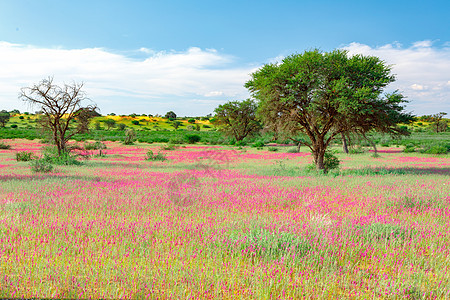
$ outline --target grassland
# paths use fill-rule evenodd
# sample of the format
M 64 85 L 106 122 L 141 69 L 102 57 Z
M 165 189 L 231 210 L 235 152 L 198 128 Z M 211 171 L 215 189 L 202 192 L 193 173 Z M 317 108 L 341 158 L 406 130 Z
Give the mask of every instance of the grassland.
M 79 166 L 57 166 L 50 174 L 31 173 L 29 163 L 15 161 L 15 152 L 27 150 L 39 155 L 44 145 L 34 140 L 5 140 L 13 149 L 0 151 L 0 297 L 176 299 L 442 299 L 450 298 L 450 187 L 450 156 L 406 153 L 395 147 L 380 148 L 380 157 L 375 158 L 369 153 L 354 155 L 337 154 L 342 162 L 339 172 L 319 175 L 305 171 L 312 158 L 308 152 L 287 153 L 288 147 L 279 147 L 277 152 L 245 147 L 240 149 L 223 146 L 189 145 L 162 151 L 167 161 L 149 161 L 145 159 L 147 150 L 157 153 L 162 145 L 141 143 L 129 146 L 107 141 L 106 156 L 92 158 Z

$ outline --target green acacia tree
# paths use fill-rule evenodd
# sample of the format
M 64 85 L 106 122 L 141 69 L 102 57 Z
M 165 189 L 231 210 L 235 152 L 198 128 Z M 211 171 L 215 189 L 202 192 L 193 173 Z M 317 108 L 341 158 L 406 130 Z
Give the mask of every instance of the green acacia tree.
M 396 124 L 410 121 L 413 117 L 404 111 L 403 103 L 407 102 L 400 93 L 382 94 L 385 87 L 395 80 L 390 67 L 377 57 L 359 55 L 349 56 L 347 51 L 339 50 L 323 53 L 318 49 L 288 56 L 280 63 L 266 64 L 251 75 L 251 79 L 245 85 L 249 90 L 254 98 L 259 101 L 258 113 L 265 124 L 275 126 L 286 135 L 294 137 L 302 133 L 309 138 L 302 143 L 311 149 L 317 170 L 325 170 L 324 157 L 327 149 L 332 141 L 338 136 L 349 133 L 364 135 L 371 130 L 376 130 L 394 135 L 408 133 Z
M 230 101 L 222 105 L 219 105 L 215 110 L 216 113 L 214 123 L 219 126 L 219 130 L 226 134 L 226 135 L 234 137 L 237 141 L 241 141 L 246 137 L 257 132 L 262 128 L 256 117 L 257 105 L 252 99 L 248 99 L 243 101 Z
M 170 111 L 165 114 L 165 118 L 172 119 L 176 119 L 177 117 L 176 113 L 172 112 L 174 111 Z
M 5 127 L 7 122 L 10 120 L 10 113 L 5 110 L 1 110 L 3 111 L 0 111 L 0 125 L 1 127 Z

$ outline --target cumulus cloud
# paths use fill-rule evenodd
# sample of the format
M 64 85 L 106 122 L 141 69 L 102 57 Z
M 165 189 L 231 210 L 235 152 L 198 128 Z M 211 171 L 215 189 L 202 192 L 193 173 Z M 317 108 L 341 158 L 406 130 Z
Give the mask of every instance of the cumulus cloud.
M 208 97 L 213 97 L 222 96 L 224 93 L 220 91 L 212 91 L 207 93 L 203 96 Z
M 422 85 L 416 84 L 412 84 L 414 85 L 411 85 L 411 88 L 414 90 L 423 90 L 426 88 Z
M 91 99 L 99 105 L 103 113 L 112 111 L 128 113 L 147 107 L 146 113 L 162 111 L 185 107 L 190 100 L 202 97 L 219 97 L 224 102 L 231 99 L 243 99 L 249 96 L 243 85 L 249 78 L 249 74 L 254 70 L 250 67 L 233 67 L 233 58 L 220 53 L 213 49 L 202 49 L 194 47 L 182 52 L 158 52 L 145 48 L 137 50 L 146 57 L 137 59 L 100 48 L 72 49 L 42 48 L 5 42 L 0 42 L 0 105 L 5 109 L 24 108 L 17 98 L 21 87 L 28 86 L 50 76 L 54 76 L 56 82 L 84 82 L 86 91 Z M 215 107 L 208 107 L 206 113 Z
M 391 85 L 392 88 L 400 90 L 411 102 L 407 105 L 407 109 L 412 110 L 419 115 L 436 113 L 440 111 L 445 111 L 450 113 L 450 49 L 445 43 L 443 47 L 435 47 L 432 41 L 417 41 L 409 47 L 404 47 L 398 43 L 389 44 L 378 47 L 372 47 L 358 43 L 352 43 L 344 47 L 351 54 L 356 54 L 371 55 L 379 57 L 384 60 L 387 64 L 392 65 L 392 71 L 396 76 L 396 82 Z

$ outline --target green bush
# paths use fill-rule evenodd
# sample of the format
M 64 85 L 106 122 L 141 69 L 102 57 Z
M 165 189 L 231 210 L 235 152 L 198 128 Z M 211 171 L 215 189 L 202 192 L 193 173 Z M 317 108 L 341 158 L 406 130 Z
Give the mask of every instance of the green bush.
M 268 151 L 273 152 L 277 152 L 278 150 L 278 148 L 274 147 L 268 147 Z
M 154 155 L 153 151 L 149 150 L 146 154 L 146 160 L 157 161 L 165 161 L 167 159 L 165 155 L 159 151 L 158 154 Z
M 195 134 L 196 135 L 186 135 L 186 139 L 189 144 L 193 144 L 200 141 L 201 139 L 201 137 L 200 136 Z
M 188 123 L 192 123 L 191 124 L 195 123 L 196 120 L 192 118 L 188 120 Z
M 352 147 L 349 149 L 349 154 L 361 154 L 365 152 L 361 145 L 356 145 L 358 146 Z
M 164 150 L 173 150 L 175 149 L 175 145 L 169 144 L 168 144 L 165 146 L 160 147 Z
M 21 151 L 16 153 L 16 161 L 30 161 L 34 159 L 34 154 L 31 152 L 25 151 Z
M 119 130 L 124 130 L 126 127 L 127 126 L 123 123 L 119 123 L 117 126 Z
M 258 141 L 254 143 L 253 142 L 252 147 L 261 148 L 265 146 L 264 142 L 262 141 Z
M 53 169 L 53 165 L 48 161 L 44 159 L 35 159 L 30 162 L 31 169 L 33 172 L 40 173 L 47 173 L 52 171 Z
M 334 153 L 330 151 L 326 151 L 324 155 L 324 164 L 325 172 L 327 172 L 330 170 L 336 169 L 339 168 L 340 161 L 339 160 L 334 154 Z
M 18 125 L 14 124 L 13 125 L 12 123 L 11 128 L 16 129 L 14 128 L 18 128 Z
M 405 148 L 403 150 L 404 153 L 411 153 L 416 151 L 417 147 L 418 146 L 414 143 L 407 143 L 405 146 Z
M 4 150 L 11 149 L 11 146 L 2 142 L 0 142 L 0 149 L 6 149 Z
M 424 153 L 431 154 L 446 154 L 448 151 L 447 147 L 446 147 L 443 145 L 433 145 L 427 149 Z
M 24 116 L 19 116 L 19 119 L 22 120 L 24 119 Z
M 243 140 L 235 142 L 235 144 L 233 145 L 238 146 L 246 146 L 247 144 L 247 142 Z
M 136 139 L 136 132 L 132 129 L 127 129 L 125 133 L 125 139 L 123 140 L 123 144 L 128 145 L 129 145 L 133 144 Z
M 170 138 L 168 141 L 169 144 L 183 144 L 184 142 L 184 140 L 178 136 L 177 136 Z
M 86 142 L 85 142 L 83 146 L 85 150 L 98 150 L 107 149 L 107 146 L 103 143 L 99 141 L 97 141 L 92 143 Z
M 206 124 L 205 124 L 201 126 L 206 129 L 208 128 L 210 128 L 212 127 Z
M 135 120 L 134 120 L 130 122 L 134 125 L 140 125 L 139 121 Z
M 56 146 L 48 146 L 43 148 L 43 156 L 40 160 L 46 161 L 51 164 L 60 165 L 79 165 L 82 163 L 81 162 L 77 160 L 77 155 L 74 155 L 68 151 L 63 151 L 59 154 Z M 75 147 L 71 149 L 75 149 L 79 147 Z

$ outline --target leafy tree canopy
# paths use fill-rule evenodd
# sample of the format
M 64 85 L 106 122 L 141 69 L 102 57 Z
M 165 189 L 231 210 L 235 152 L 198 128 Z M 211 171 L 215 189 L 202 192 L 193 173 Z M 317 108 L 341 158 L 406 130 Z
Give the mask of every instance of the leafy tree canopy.
M 219 129 L 227 135 L 234 137 L 237 141 L 241 141 L 246 137 L 259 131 L 261 127 L 256 118 L 257 104 L 251 98 L 243 101 L 231 101 L 219 106 L 215 110 L 216 115 L 215 120 L 211 120 L 211 122 L 220 126 Z
M 10 120 L 10 113 L 5 110 L 1 110 L 3 111 L 0 111 L 0 125 L 1 127 L 5 127 L 6 123 Z
M 176 119 L 177 115 L 172 111 L 170 111 L 166 113 L 165 118 L 172 119 Z
M 259 101 L 258 113 L 265 124 L 270 124 L 291 137 L 303 133 L 307 135 L 310 140 L 303 143 L 312 150 L 317 169 L 324 169 L 324 155 L 328 146 L 338 134 L 351 132 L 363 135 L 371 130 L 376 130 L 394 135 L 399 134 L 408 134 L 396 124 L 410 121 L 412 116 L 404 112 L 403 103 L 407 102 L 403 96 L 397 92 L 383 94 L 385 87 L 395 81 L 395 76 L 391 74 L 391 67 L 387 65 L 377 57 L 359 55 L 349 56 L 347 51 L 339 50 L 323 53 L 318 50 L 313 50 L 288 56 L 280 63 L 267 64 L 252 74 L 251 79 L 246 84 L 253 97 Z

